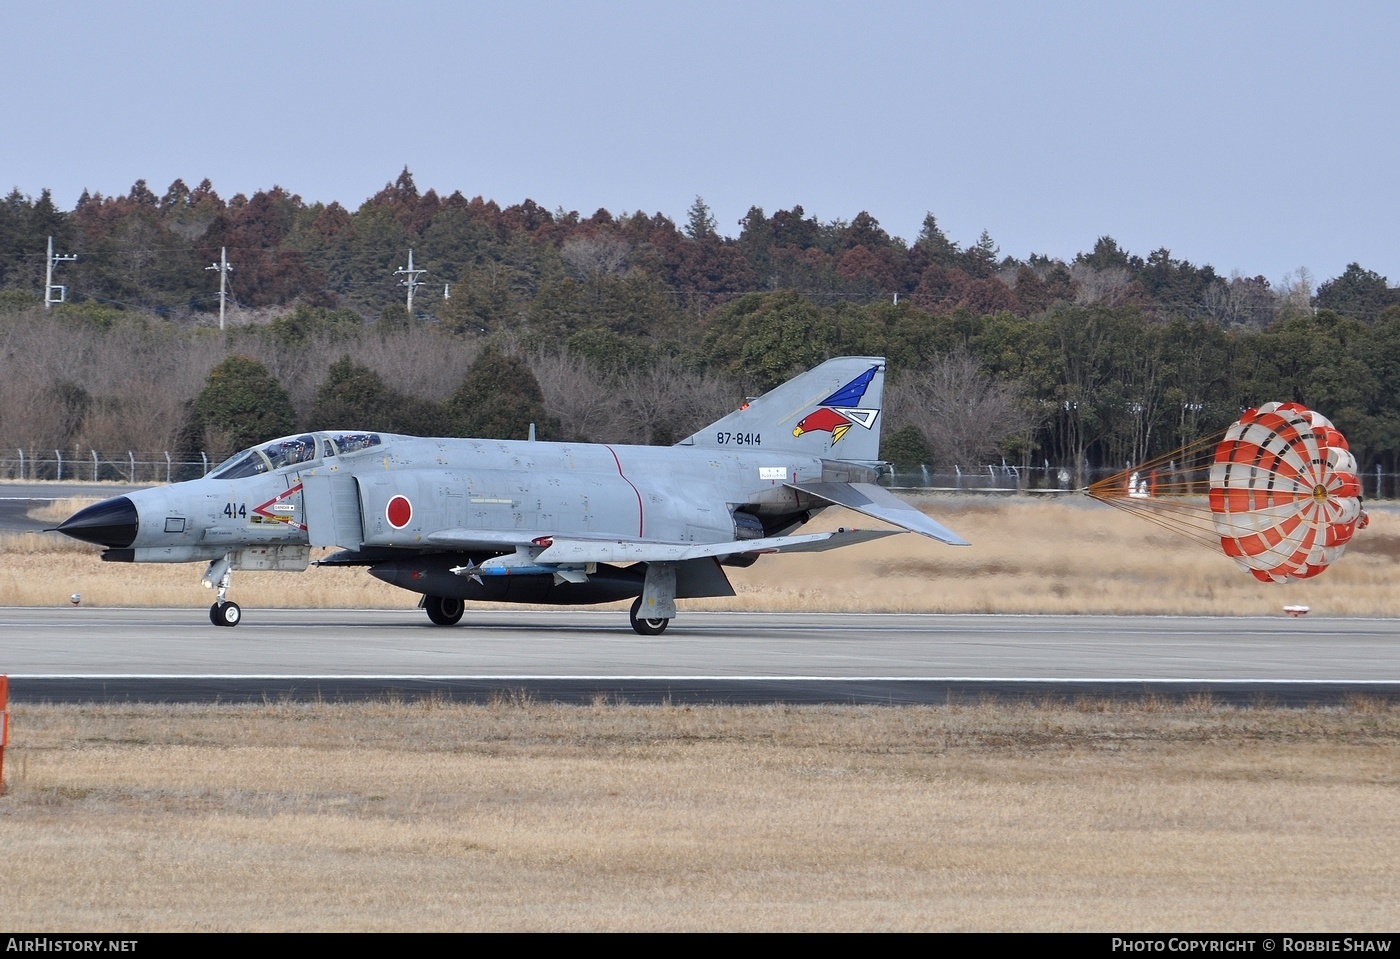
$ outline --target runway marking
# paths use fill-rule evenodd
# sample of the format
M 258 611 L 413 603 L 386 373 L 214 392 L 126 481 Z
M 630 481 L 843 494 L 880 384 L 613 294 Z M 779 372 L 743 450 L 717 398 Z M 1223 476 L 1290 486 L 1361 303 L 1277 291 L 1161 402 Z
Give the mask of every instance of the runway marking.
M 941 676 L 871 676 L 849 677 L 810 675 L 673 675 L 625 674 L 620 675 L 568 674 L 226 674 L 215 673 L 193 674 L 114 673 L 81 674 L 75 673 L 8 673 L 10 680 L 177 680 L 296 681 L 302 682 L 354 680 L 435 682 L 452 681 L 548 681 L 753 682 L 884 683 L 1012 683 L 1045 685 L 1126 683 L 1162 685 L 1297 685 L 1396 686 L 1400 680 L 1354 679 L 1208 679 L 1129 677 L 1075 677 L 1057 678 L 1035 677 Z
M 1087 631 L 1084 626 L 1038 626 L 1013 641 L 1040 637 L 1081 636 L 1086 642 L 1101 642 L 1103 637 L 1163 636 L 1217 638 L 1223 628 L 1237 638 L 1263 638 L 1284 642 L 1294 637 L 1316 635 L 1322 627 L 1333 627 L 1344 624 L 1361 625 L 1365 620 L 1319 618 L 1297 627 L 1298 620 L 1279 620 L 1279 626 L 1242 626 L 1230 619 L 1191 623 L 1189 627 L 1173 631 L 1126 626 L 1106 628 L 1104 632 Z M 401 616 L 412 621 L 336 623 L 336 630 L 406 628 L 446 637 L 469 636 L 480 629 L 618 633 L 617 638 L 637 642 L 612 622 L 550 622 L 537 619 L 466 621 L 454 629 L 433 626 L 419 621 L 415 611 Z M 747 624 L 767 634 L 786 632 L 809 633 L 889 633 L 899 628 L 891 623 L 818 624 L 759 621 Z M 999 627 L 995 621 L 1008 618 L 993 613 L 958 623 L 917 623 L 922 635 L 972 631 L 981 634 L 995 634 Z M 241 633 L 274 629 L 301 628 L 307 624 L 297 618 L 273 622 L 244 619 L 239 628 Z M 677 618 L 674 627 L 687 633 L 729 632 L 734 626 Z M 6 626 L 49 627 L 62 624 L 52 618 L 23 618 L 8 619 Z M 108 619 L 83 618 L 82 626 L 131 625 L 133 617 L 120 616 Z M 1351 630 L 1349 635 L 1394 637 L 1393 621 L 1378 621 L 1387 623 L 1372 630 Z M 162 629 L 214 629 L 206 622 L 192 620 L 156 624 Z M 933 618 L 942 614 L 868 614 Z M 709 618 L 720 614 L 699 610 L 689 615 Z M 68 613 L 67 608 L 54 607 L 52 611 L 59 616 Z M 644 636 L 643 640 L 654 643 L 656 639 Z M 782 614 L 759 614 L 774 618 Z M 77 615 L 92 612 L 88 607 Z M 385 611 L 368 611 L 382 616 Z M 1088 624 L 1091 630 L 1101 624 Z M 1191 617 L 1179 618 L 1190 623 Z

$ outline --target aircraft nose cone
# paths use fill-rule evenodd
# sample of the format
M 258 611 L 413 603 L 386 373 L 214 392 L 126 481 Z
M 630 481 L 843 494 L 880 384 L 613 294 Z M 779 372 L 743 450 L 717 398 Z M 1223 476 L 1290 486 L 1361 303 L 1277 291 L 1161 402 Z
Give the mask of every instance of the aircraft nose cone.
M 137 511 L 132 501 L 125 496 L 105 500 L 80 510 L 58 525 L 56 530 L 71 537 L 108 548 L 127 548 L 135 540 L 139 524 Z

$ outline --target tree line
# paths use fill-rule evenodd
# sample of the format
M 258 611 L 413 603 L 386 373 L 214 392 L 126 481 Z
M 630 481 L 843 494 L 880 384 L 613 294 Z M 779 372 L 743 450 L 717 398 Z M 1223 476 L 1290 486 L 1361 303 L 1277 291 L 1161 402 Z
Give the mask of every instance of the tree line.
M 890 362 L 885 409 L 885 455 L 899 463 L 973 467 L 986 462 L 1122 467 L 1222 430 L 1242 409 L 1270 400 L 1297 400 L 1320 409 L 1348 433 L 1364 466 L 1395 472 L 1400 420 L 1400 290 L 1356 264 L 1316 288 L 1303 270 L 1274 286 L 1262 277 L 1223 277 L 1160 250 L 1139 258 L 1104 236 L 1072 261 L 1003 258 L 988 234 L 966 248 L 944 236 L 931 213 L 913 244 L 888 235 L 871 216 L 821 223 L 801 210 L 749 211 L 736 238 L 724 238 L 700 197 L 681 226 L 661 214 L 580 214 L 418 191 L 408 170 L 355 210 L 304 201 L 277 188 L 224 201 L 206 180 L 193 190 L 178 181 L 159 197 L 140 182 L 119 198 L 85 194 L 71 212 L 14 191 L 0 205 L 0 445 L 22 449 L 185 450 L 221 455 L 282 433 L 318 428 L 355 428 L 436 435 L 523 436 L 532 422 L 541 438 L 669 444 L 803 369 L 840 354 L 886 355 Z M 59 251 L 80 257 L 59 267 L 71 301 L 47 311 L 41 305 L 45 243 L 51 234 Z M 213 329 L 218 277 L 204 268 L 228 247 L 237 321 L 225 334 Z M 411 245 L 428 278 L 409 317 L 393 275 Z
M 1038 316 L 1054 306 L 1135 306 L 1149 318 L 1209 319 L 1227 327 L 1264 325 L 1314 307 L 1370 323 L 1400 299 L 1386 278 L 1353 262 L 1342 275 L 1319 284 L 1302 269 L 1273 284 L 1263 276 L 1221 275 L 1157 248 L 1145 257 L 1123 250 L 1107 235 L 1069 262 L 1037 254 L 1022 260 L 1003 255 L 987 232 L 966 246 L 948 238 L 930 213 L 912 243 L 891 235 L 864 211 L 850 220 L 818 221 L 799 206 L 771 213 L 750 208 L 733 238 L 720 234 L 713 214 L 699 196 L 681 224 L 660 213 L 550 211 L 530 200 L 503 208 L 491 200 L 419 191 L 408 169 L 353 211 L 336 203 L 309 202 L 278 187 L 224 200 L 207 179 L 192 189 L 179 179 L 159 195 L 140 180 L 123 196 L 83 193 L 72 211 L 59 210 L 46 190 L 34 199 L 15 189 L 0 203 L 0 292 L 30 302 L 43 294 L 47 237 L 78 261 L 61 265 L 60 275 L 72 298 L 181 318 L 206 318 L 218 309 L 219 275 L 208 268 L 225 248 L 234 267 L 229 288 L 237 308 L 285 310 L 295 305 L 349 308 L 372 320 L 405 302 L 398 275 L 411 247 L 424 276 L 414 311 L 462 333 L 501 333 L 522 328 L 562 335 L 600 326 L 628 336 L 702 322 L 709 311 L 748 293 L 793 290 L 818 305 L 898 300 L 927 313 Z
M 88 304 L 0 309 L 0 445 L 7 449 L 202 450 L 216 457 L 274 436 L 306 429 L 368 429 L 419 434 L 523 438 L 533 423 L 541 439 L 665 444 L 677 441 L 751 397 L 832 355 L 884 355 L 889 358 L 884 417 L 884 456 L 902 464 L 972 467 L 1005 459 L 1014 464 L 1121 468 L 1222 430 L 1245 408 L 1273 399 L 1299 401 L 1326 413 L 1349 437 L 1364 468 L 1396 472 L 1400 437 L 1400 306 L 1369 324 L 1326 310 L 1297 314 L 1262 329 L 1226 328 L 1206 319 L 1151 320 L 1137 306 L 1059 306 L 1033 318 L 1008 313 L 931 315 L 907 303 L 822 304 L 788 290 L 744 296 L 716 309 L 684 337 L 629 336 L 605 329 L 584 329 L 562 337 L 525 331 L 474 337 L 403 317 L 366 324 L 353 310 L 300 306 L 269 321 L 220 331 Z

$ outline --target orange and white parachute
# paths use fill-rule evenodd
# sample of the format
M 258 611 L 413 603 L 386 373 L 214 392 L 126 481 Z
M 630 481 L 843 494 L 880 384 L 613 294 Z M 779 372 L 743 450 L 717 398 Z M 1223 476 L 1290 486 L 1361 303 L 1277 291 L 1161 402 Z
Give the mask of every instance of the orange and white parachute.
M 1223 550 L 1260 581 L 1285 582 L 1317 575 L 1340 556 L 1363 517 L 1357 463 L 1344 437 L 1325 416 L 1295 403 L 1270 403 L 1248 411 L 1231 427 L 1216 448 L 1209 478 L 1209 505 Z
M 1324 416 L 1297 403 L 1269 403 L 1245 412 L 1218 441 L 1198 444 L 1092 485 L 1087 494 L 1108 504 L 1134 512 L 1189 537 L 1220 548 L 1242 568 L 1263 582 L 1288 582 L 1315 576 L 1339 557 L 1357 529 L 1366 526 L 1356 462 L 1342 433 Z

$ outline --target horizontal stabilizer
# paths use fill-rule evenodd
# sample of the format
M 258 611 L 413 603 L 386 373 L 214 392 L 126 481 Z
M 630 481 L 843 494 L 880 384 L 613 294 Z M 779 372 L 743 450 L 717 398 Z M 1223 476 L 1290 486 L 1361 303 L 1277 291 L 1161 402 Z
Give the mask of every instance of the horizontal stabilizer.
M 845 483 L 811 482 L 812 483 L 786 484 L 789 488 L 824 501 L 938 540 L 950 545 L 967 546 L 969 542 L 954 532 L 931 519 L 911 505 L 895 496 L 882 487 L 867 483 Z

